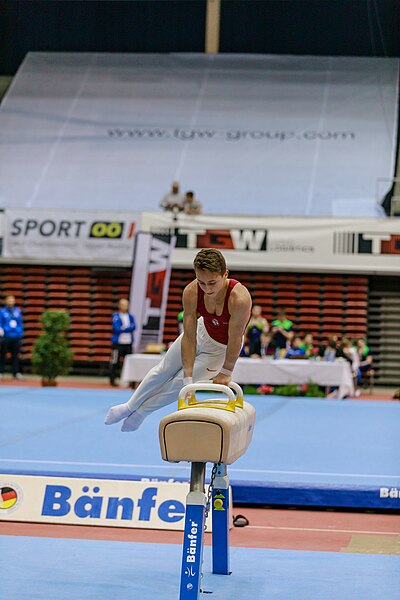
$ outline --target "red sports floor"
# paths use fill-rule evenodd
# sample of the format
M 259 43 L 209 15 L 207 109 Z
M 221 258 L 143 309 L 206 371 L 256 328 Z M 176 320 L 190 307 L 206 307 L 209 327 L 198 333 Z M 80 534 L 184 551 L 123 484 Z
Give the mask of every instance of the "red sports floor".
M 346 513 L 330 511 L 312 511 L 234 507 L 233 514 L 246 516 L 250 524 L 245 527 L 235 527 L 231 530 L 230 541 L 231 545 L 241 547 L 252 547 L 276 549 L 363 553 L 400 555 L 400 515 L 358 513 Z M 133 529 L 85 526 L 31 524 L 28 523 L 3 522 L 0 526 L 0 535 L 8 535 L 65 538 L 163 543 L 182 543 L 183 533 L 172 531 L 140 530 Z

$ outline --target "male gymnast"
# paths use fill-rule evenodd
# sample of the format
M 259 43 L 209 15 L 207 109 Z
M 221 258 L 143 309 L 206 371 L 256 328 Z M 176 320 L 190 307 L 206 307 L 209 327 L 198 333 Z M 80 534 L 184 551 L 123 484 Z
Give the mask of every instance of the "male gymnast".
M 246 287 L 236 280 L 229 278 L 225 260 L 220 250 L 208 248 L 198 252 L 193 263 L 196 278 L 186 286 L 183 292 L 183 307 L 184 311 L 183 332 L 172 344 L 159 364 L 150 370 L 127 402 L 110 408 L 105 420 L 107 426 L 123 420 L 121 430 L 124 432 L 136 430 L 150 413 L 177 400 L 180 389 L 184 386 L 193 382 L 205 381 L 228 385 L 236 362 L 242 347 L 244 333 L 251 314 L 252 300 L 249 292 Z

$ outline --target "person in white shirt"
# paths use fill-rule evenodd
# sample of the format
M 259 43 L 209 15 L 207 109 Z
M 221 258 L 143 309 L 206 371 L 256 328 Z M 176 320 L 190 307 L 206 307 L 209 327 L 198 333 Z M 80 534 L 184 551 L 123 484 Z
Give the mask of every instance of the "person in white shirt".
M 111 386 L 115 386 L 118 373 L 119 365 L 121 358 L 124 359 L 125 356 L 132 353 L 132 346 L 134 339 L 133 333 L 136 328 L 135 320 L 133 315 L 129 313 L 129 303 L 127 299 L 120 299 L 118 305 L 118 311 L 112 315 L 112 325 L 113 331 L 111 340 L 112 342 L 112 348 L 110 360 L 109 377 Z
M 171 190 L 164 195 L 161 200 L 160 204 L 160 208 L 166 211 L 171 211 L 175 213 L 183 211 L 183 202 L 184 198 L 180 192 L 180 185 L 178 181 L 173 181 L 171 185 Z
M 345 359 L 347 359 L 351 366 L 353 378 L 354 388 L 357 393 L 358 388 L 357 383 L 358 383 L 359 371 L 360 362 L 358 354 L 352 343 L 350 339 L 343 337 L 341 343 L 341 348 Z M 360 395 L 359 394 L 354 395 Z

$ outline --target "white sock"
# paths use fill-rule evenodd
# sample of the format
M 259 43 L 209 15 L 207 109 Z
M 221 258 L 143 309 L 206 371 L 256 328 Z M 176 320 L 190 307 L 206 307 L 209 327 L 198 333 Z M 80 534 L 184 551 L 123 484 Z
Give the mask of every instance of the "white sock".
M 134 431 L 138 429 L 146 417 L 142 415 L 135 411 L 125 418 L 120 431 L 125 432 Z
M 114 424 L 120 421 L 130 415 L 132 411 L 128 408 L 127 403 L 124 403 L 111 407 L 108 412 L 105 419 L 105 424 L 107 425 Z

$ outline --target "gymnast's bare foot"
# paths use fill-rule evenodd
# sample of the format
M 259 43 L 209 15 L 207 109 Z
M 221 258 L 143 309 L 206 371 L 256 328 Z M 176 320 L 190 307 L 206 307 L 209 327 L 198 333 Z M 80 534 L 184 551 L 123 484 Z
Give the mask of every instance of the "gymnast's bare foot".
M 106 425 L 114 424 L 129 416 L 132 411 L 128 407 L 127 403 L 122 403 L 124 404 L 117 405 L 110 408 L 106 416 L 105 421 Z

